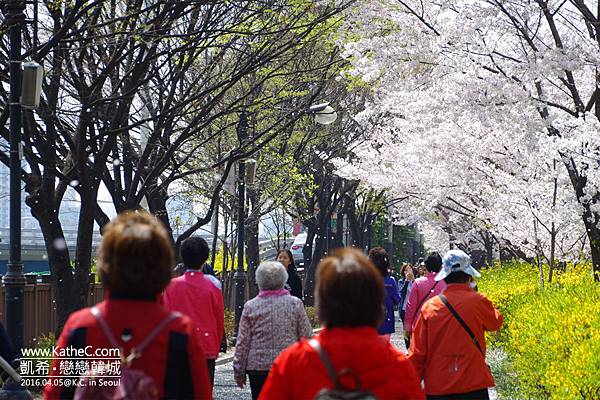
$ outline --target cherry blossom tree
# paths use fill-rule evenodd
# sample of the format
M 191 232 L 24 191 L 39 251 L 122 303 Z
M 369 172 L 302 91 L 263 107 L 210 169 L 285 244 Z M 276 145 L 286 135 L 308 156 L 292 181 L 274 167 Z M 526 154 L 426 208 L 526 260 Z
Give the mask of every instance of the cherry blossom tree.
M 354 67 L 349 74 L 375 86 L 373 99 L 365 111 L 355 116 L 368 134 L 354 149 L 352 158 L 336 160 L 341 175 L 361 178 L 376 188 L 386 188 L 398 196 L 409 196 L 397 211 L 398 218 L 439 226 L 458 246 L 461 242 L 474 243 L 485 231 L 520 255 L 546 257 L 552 267 L 556 258 L 591 254 L 596 280 L 600 280 L 600 198 L 599 161 L 600 143 L 598 135 L 600 113 L 599 90 L 600 24 L 597 7 L 592 8 L 582 0 L 560 1 L 427 1 L 398 0 L 361 2 L 348 19 L 344 37 L 346 52 Z

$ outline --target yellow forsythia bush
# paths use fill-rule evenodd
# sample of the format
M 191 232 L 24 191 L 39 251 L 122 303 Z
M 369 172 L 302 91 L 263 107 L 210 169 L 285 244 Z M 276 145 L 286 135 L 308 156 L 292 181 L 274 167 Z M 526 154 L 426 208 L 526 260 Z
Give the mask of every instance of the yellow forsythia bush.
M 500 310 L 506 319 L 500 334 L 496 337 L 491 337 L 492 346 L 501 347 L 509 356 L 518 380 L 513 384 L 519 386 L 519 391 L 524 398 L 577 399 L 600 399 L 600 284 L 593 282 L 590 265 L 570 266 L 565 273 L 558 273 L 552 283 L 545 283 L 545 288 L 541 288 L 538 269 L 530 265 L 521 263 L 512 263 L 484 271 L 479 282 L 480 291 L 488 296 Z
M 305 306 L 305 310 L 307 314 L 310 324 L 313 329 L 320 328 L 321 326 L 320 322 L 317 315 L 315 307 Z
M 223 271 L 224 261 L 224 247 L 222 246 L 217 252 L 214 258 L 213 265 L 214 272 L 219 274 Z M 237 252 L 232 259 L 231 254 L 227 259 L 227 264 L 226 269 L 230 271 L 237 269 L 238 262 L 237 261 Z M 244 258 L 244 270 L 247 270 L 247 262 Z

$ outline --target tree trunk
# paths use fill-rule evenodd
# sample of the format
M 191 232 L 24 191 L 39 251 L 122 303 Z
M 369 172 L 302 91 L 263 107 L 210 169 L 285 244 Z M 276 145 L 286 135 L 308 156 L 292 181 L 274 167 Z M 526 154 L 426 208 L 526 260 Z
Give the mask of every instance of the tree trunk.
M 254 298 L 258 293 L 258 287 L 256 283 L 255 272 L 260 262 L 259 235 L 259 221 L 260 211 L 257 199 L 258 195 L 254 189 L 250 189 L 247 191 L 249 200 L 252 205 L 252 212 L 249 214 L 244 227 L 247 247 L 247 252 L 246 257 L 248 265 L 247 269 L 247 273 L 249 288 L 249 292 L 250 298 Z
M 366 251 L 367 253 L 371 250 L 372 246 L 372 234 L 373 226 L 372 228 L 373 220 L 370 216 L 367 216 L 366 237 L 367 235 Z
M 493 261 L 494 239 L 493 235 L 488 232 L 489 231 L 484 231 L 482 235 L 481 235 L 484 243 L 485 253 L 485 265 L 490 269 L 493 265 Z
M 534 228 L 534 232 L 536 243 L 535 247 L 536 251 L 536 255 L 537 265 L 539 271 L 540 281 L 541 288 L 544 289 L 544 277 L 542 261 L 542 254 L 540 242 L 538 234 L 537 224 L 537 220 L 535 219 L 533 220 Z
M 333 249 L 337 248 L 344 247 L 343 239 L 344 227 L 344 215 L 341 211 L 337 214 L 336 229 L 334 236 L 333 243 L 334 244 L 330 247 Z
M 592 258 L 594 281 L 600 282 L 600 230 L 595 223 L 586 222 L 585 224 L 587 231 L 587 235 L 590 241 L 590 246 Z
M 556 238 L 557 234 L 554 216 L 552 218 L 550 237 L 551 241 L 550 260 L 549 270 L 548 277 L 548 282 L 552 282 L 553 277 L 553 273 L 555 266 Z M 554 213 L 556 205 L 557 198 L 558 180 L 557 174 L 555 173 L 553 188 L 553 200 L 552 209 Z M 553 168 L 556 172 L 556 166 L 557 162 L 555 158 L 553 164 Z
M 69 315 L 74 311 L 83 307 L 84 305 L 79 296 L 77 287 L 71 266 L 69 251 L 58 215 L 58 209 L 47 203 L 39 200 L 41 197 L 33 195 L 27 197 L 26 202 L 30 207 L 32 215 L 36 218 L 42 231 L 44 239 L 55 297 L 57 316 L 57 329 L 55 333 L 59 335 Z
M 215 262 L 217 250 L 218 235 L 219 225 L 219 201 L 217 201 L 214 212 L 213 217 L 212 225 L 213 225 L 212 229 L 212 233 L 213 237 L 211 248 L 211 262 L 214 271 L 215 266 Z
M 593 278 L 595 282 L 600 282 L 600 228 L 598 228 L 598 223 L 600 219 L 599 213 L 592 211 L 591 206 L 600 200 L 600 193 L 595 193 L 591 201 L 587 200 L 584 190 L 587 184 L 587 177 L 580 175 L 576 168 L 572 159 L 564 154 L 561 154 L 563 162 L 565 165 L 569 174 L 570 180 L 575 191 L 578 202 L 582 206 L 584 211 L 582 215 L 583 222 L 587 232 L 587 236 L 590 242 L 592 260 Z
M 321 259 L 325 257 L 327 252 L 326 243 L 327 226 L 330 220 L 329 216 L 326 210 L 321 209 L 318 216 L 319 220 L 313 235 L 315 240 L 314 251 L 312 249 L 312 240 L 310 233 L 307 237 L 307 242 L 304 247 L 304 251 L 306 264 L 305 271 L 304 294 L 304 300 L 306 305 L 310 306 L 314 306 L 314 297 L 316 269 Z M 309 253 L 310 258 L 307 260 L 307 253 Z
M 80 191 L 81 197 L 81 205 L 79 217 L 77 239 L 74 276 L 77 287 L 78 303 L 82 307 L 87 304 L 87 300 L 89 291 L 89 278 L 92 256 L 92 243 L 94 227 L 97 192 L 93 187 L 84 192 Z
M 168 195 L 166 190 L 160 190 L 148 194 L 149 204 L 149 211 L 157 217 L 162 223 L 168 234 L 172 244 L 175 244 L 175 240 L 173 236 L 173 231 L 170 222 L 169 216 L 167 210 L 166 203 L 168 199 Z M 179 242 L 175 250 L 176 250 L 176 257 L 179 262 L 179 250 L 180 244 Z
M 348 222 L 348 226 L 350 231 L 351 237 L 351 246 L 357 248 L 364 249 L 367 244 L 366 226 L 362 224 L 359 218 L 356 214 L 356 209 L 352 206 L 347 209 Z

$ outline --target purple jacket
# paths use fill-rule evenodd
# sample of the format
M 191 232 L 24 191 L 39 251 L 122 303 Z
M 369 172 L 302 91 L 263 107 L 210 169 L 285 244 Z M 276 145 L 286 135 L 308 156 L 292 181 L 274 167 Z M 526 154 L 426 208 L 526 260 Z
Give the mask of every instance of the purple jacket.
M 427 276 L 416 279 L 413 283 L 406 309 L 403 324 L 405 330 L 412 331 L 420 314 L 420 310 L 423 304 L 429 299 L 439 294 L 446 287 L 446 283 L 442 280 L 437 282 L 434 280 L 436 273 L 432 272 L 428 272 Z
M 384 321 L 378 330 L 379 334 L 387 334 L 394 333 L 395 329 L 394 306 L 400 303 L 400 297 L 397 284 L 394 278 L 390 276 L 384 278 L 385 291 L 385 297 L 384 301 L 386 313 Z

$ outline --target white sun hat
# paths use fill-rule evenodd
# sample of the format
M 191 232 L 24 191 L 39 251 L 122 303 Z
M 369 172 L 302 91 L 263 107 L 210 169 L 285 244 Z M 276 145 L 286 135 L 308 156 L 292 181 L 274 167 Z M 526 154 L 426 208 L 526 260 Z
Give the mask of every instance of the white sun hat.
M 445 278 L 453 272 L 462 272 L 475 277 L 480 277 L 481 275 L 471 264 L 471 257 L 461 250 L 450 250 L 444 255 L 442 262 L 442 269 L 435 277 L 435 281 L 439 281 Z

